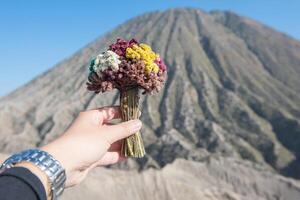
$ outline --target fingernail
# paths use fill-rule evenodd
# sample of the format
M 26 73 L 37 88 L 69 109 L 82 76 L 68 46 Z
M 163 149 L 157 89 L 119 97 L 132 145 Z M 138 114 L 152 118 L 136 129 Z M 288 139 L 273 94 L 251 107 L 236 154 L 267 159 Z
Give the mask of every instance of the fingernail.
M 130 129 L 133 133 L 139 131 L 140 130 L 142 126 L 142 122 L 141 121 L 137 119 L 138 120 L 133 120 L 129 121 L 129 127 Z

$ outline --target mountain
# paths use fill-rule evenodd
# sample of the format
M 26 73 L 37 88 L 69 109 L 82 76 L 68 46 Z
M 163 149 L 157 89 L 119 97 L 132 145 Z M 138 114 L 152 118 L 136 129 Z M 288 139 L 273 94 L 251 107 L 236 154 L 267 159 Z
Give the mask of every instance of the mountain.
M 143 96 L 141 101 L 143 128 L 143 136 L 148 154 L 144 159 L 132 160 L 111 168 L 145 170 L 152 168 L 159 169 L 180 158 L 201 163 L 210 157 L 231 158 L 244 162 L 248 160 L 261 166 L 268 171 L 299 179 L 300 175 L 300 81 L 300 42 L 248 18 L 229 12 L 216 11 L 209 13 L 196 9 L 173 9 L 163 12 L 154 12 L 137 17 L 127 22 L 89 44 L 70 57 L 64 60 L 45 73 L 0 100 L 0 150 L 4 153 L 9 153 L 34 146 L 38 146 L 53 140 L 67 128 L 81 110 L 107 105 L 118 104 L 118 92 L 96 95 L 86 90 L 88 60 L 105 49 L 120 36 L 126 39 L 135 38 L 152 45 L 153 49 L 160 53 L 169 67 L 168 78 L 163 91 L 154 96 Z

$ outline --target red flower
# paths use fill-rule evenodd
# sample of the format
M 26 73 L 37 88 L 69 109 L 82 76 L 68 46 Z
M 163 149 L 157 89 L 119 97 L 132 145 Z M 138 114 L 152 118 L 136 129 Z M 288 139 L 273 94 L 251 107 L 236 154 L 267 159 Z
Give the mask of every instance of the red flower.
M 125 57 L 126 51 L 126 50 L 128 47 L 132 47 L 134 44 L 138 44 L 137 40 L 136 39 L 132 39 L 129 41 L 123 40 L 125 39 L 118 38 L 116 43 L 114 43 L 109 46 L 109 50 L 113 51 L 114 52 L 120 56 Z

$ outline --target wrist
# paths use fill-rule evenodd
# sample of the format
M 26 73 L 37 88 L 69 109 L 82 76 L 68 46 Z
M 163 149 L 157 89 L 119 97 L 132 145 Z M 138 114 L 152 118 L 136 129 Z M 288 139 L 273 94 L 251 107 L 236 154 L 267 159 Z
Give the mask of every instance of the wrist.
M 70 159 L 70 158 L 66 153 L 65 149 L 69 149 L 66 147 L 67 143 L 68 142 L 63 141 L 61 141 L 65 139 L 60 138 L 40 148 L 41 150 L 46 152 L 53 156 L 55 159 L 59 161 L 59 162 L 65 170 L 67 177 L 70 172 L 72 168 L 72 167 L 69 161 Z
M 25 166 L 30 169 L 42 179 L 40 179 L 47 189 L 47 182 L 42 173 L 38 170 L 35 167 L 38 167 L 41 171 L 45 173 L 49 180 L 48 181 L 51 186 L 51 194 L 53 199 L 55 199 L 63 193 L 65 185 L 66 180 L 66 176 L 65 171 L 61 165 L 58 160 L 56 160 L 53 156 L 46 152 L 38 149 L 28 149 L 15 154 L 10 157 L 6 160 L 4 162 L 1 166 L 1 170 L 4 170 L 13 167 L 17 165 Z M 28 162 L 36 166 L 28 165 L 23 163 Z
M 51 199 L 51 184 L 49 179 L 45 172 L 42 171 L 42 170 L 32 163 L 24 161 L 19 163 L 18 163 L 13 166 L 16 167 L 22 167 L 27 169 L 31 171 L 34 175 L 38 177 L 41 182 L 42 183 L 46 193 L 47 199 Z

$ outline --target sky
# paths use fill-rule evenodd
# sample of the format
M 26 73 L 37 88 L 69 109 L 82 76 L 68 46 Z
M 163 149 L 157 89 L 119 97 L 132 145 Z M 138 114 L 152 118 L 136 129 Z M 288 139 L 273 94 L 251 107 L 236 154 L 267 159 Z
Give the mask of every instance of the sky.
M 90 42 L 131 18 L 147 12 L 179 7 L 190 7 L 199 8 L 208 12 L 212 10 L 229 10 L 259 21 L 289 35 L 300 41 L 300 0 L 150 0 L 118 0 L 120 1 L 112 0 L 108 1 L 100 0 L 50 0 L 46 1 L 34 0 L 0 0 L 0 96 L 7 94 L 52 67 L 57 63 L 70 56 Z

